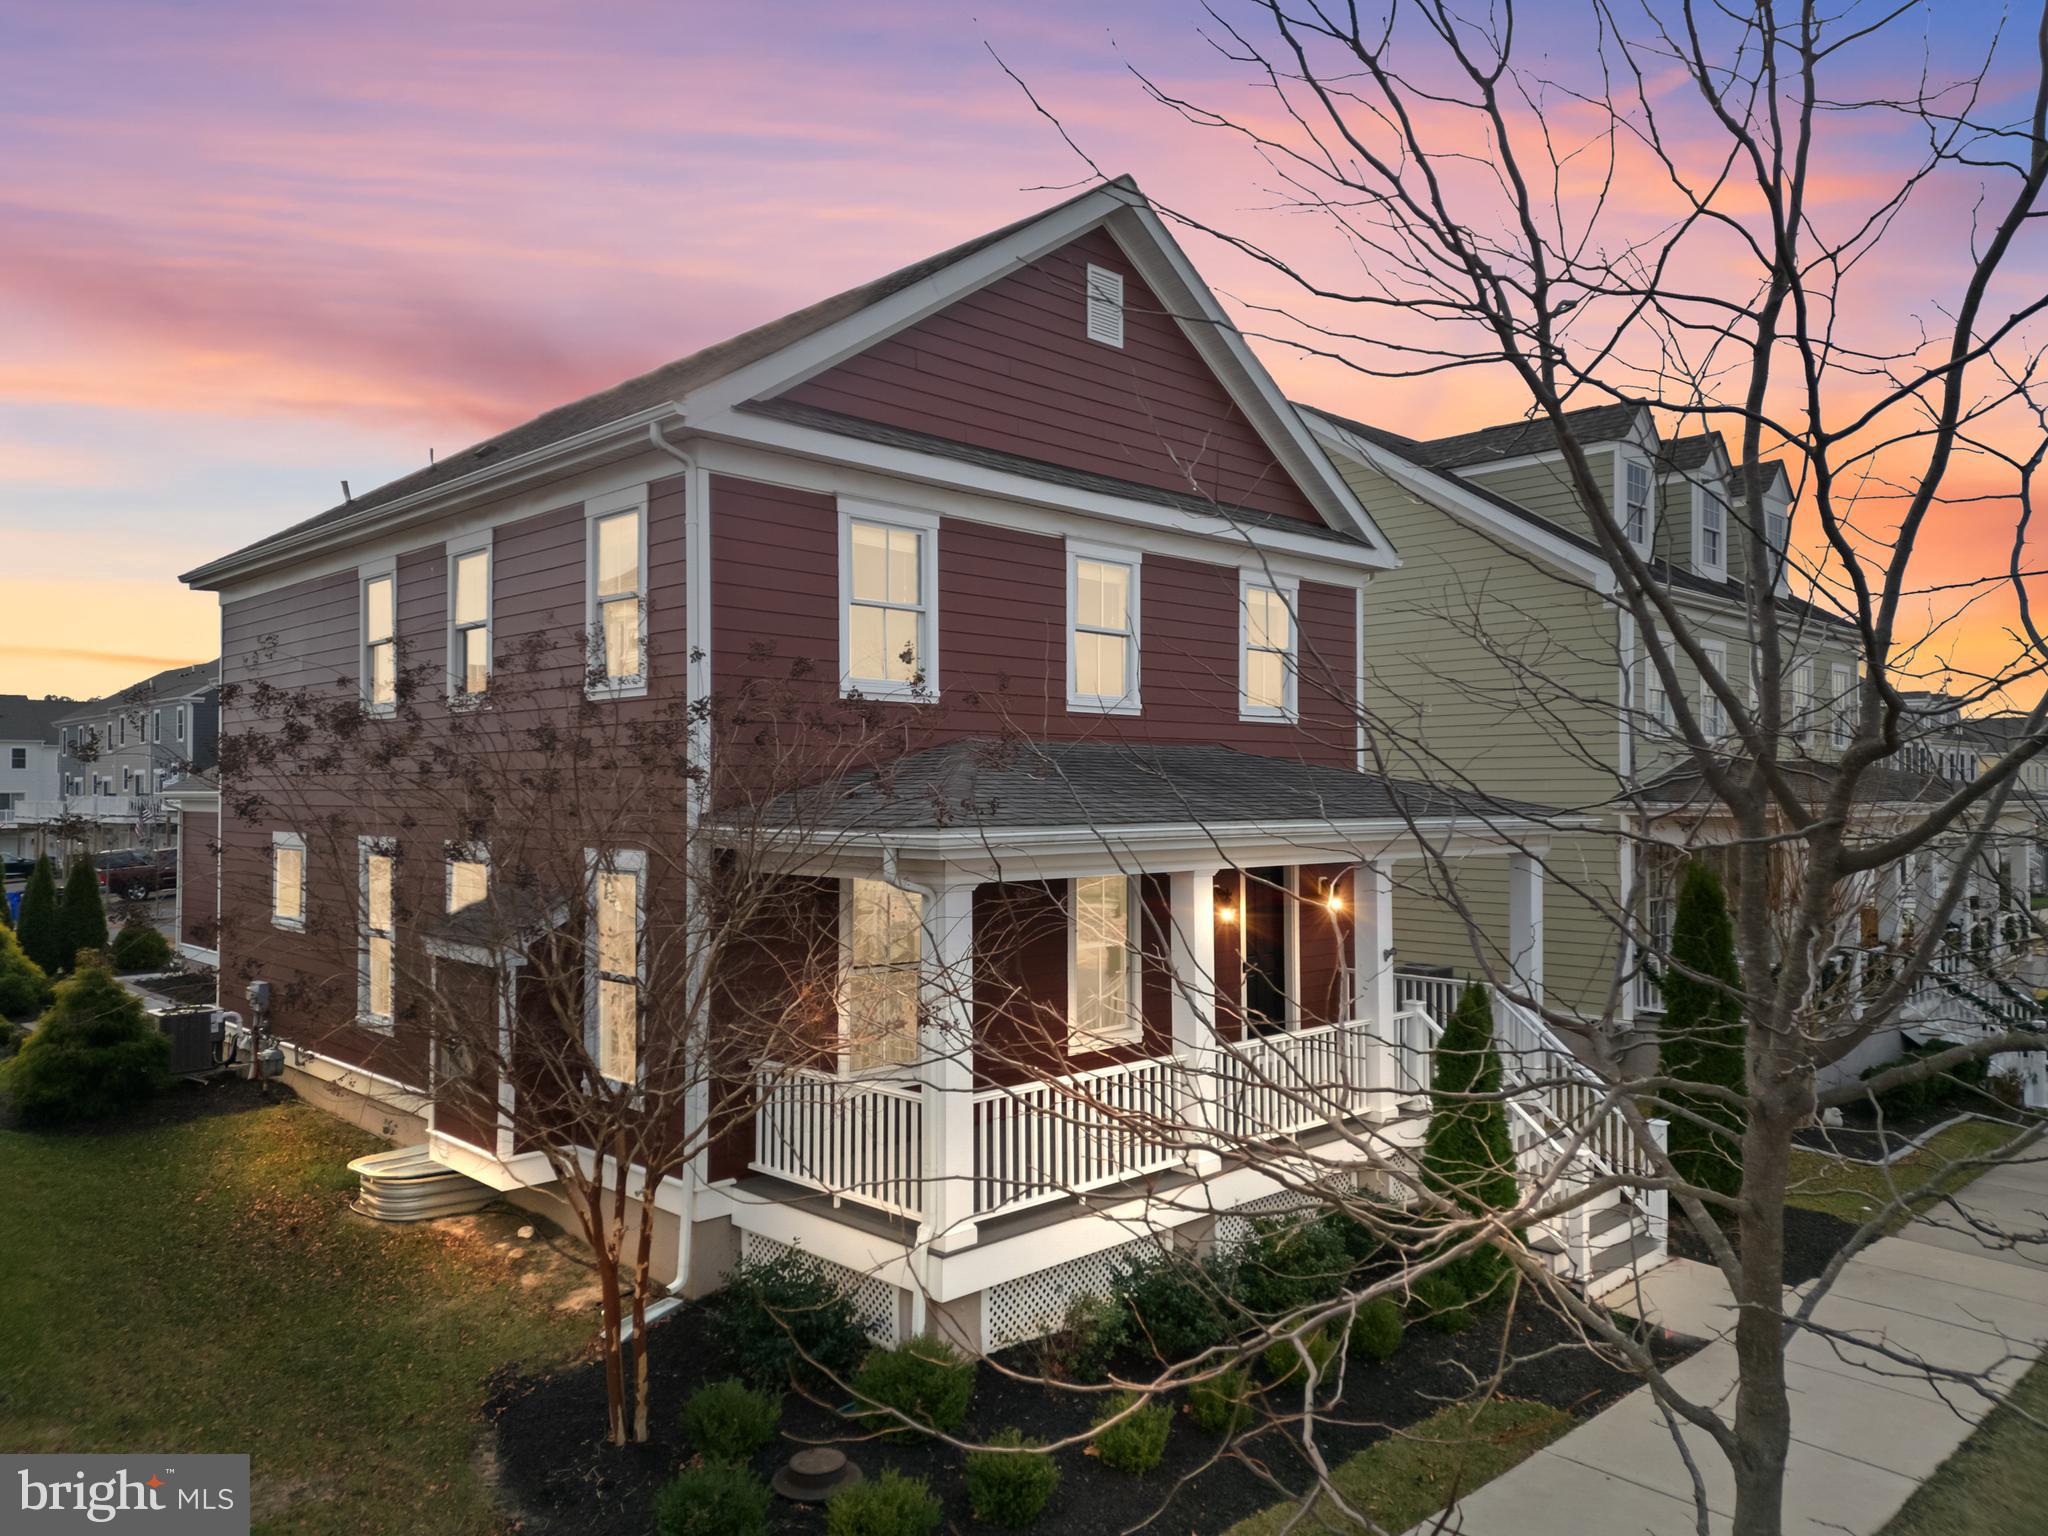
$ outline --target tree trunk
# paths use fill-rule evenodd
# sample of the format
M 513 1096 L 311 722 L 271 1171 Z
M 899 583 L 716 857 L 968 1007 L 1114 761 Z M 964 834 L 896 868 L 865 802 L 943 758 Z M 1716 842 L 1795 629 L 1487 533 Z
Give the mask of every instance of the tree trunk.
M 654 1196 L 657 1183 L 650 1173 L 644 1186 L 635 1256 L 632 1304 L 634 1360 L 633 1440 L 643 1442 L 650 1438 L 649 1419 L 650 1388 L 646 1328 L 646 1302 L 651 1283 L 651 1258 L 655 1211 Z
M 1740 1371 L 1734 1427 L 1738 1447 L 1733 1466 L 1736 1490 L 1732 1536 L 1781 1536 L 1785 1468 L 1790 1438 L 1790 1406 L 1786 1388 L 1782 1282 L 1784 1262 L 1783 1203 L 1789 1177 L 1791 1134 L 1800 1117 L 1772 1095 L 1770 1101 L 1756 1100 L 1743 1138 L 1744 1174 L 1739 1224 L 1740 1280 L 1735 1338 Z

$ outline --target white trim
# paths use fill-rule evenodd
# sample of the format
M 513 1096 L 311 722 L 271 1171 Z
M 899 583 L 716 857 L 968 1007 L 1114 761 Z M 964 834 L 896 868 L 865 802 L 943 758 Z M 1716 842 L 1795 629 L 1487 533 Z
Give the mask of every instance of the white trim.
M 485 527 L 447 540 L 445 547 L 445 589 L 444 612 L 447 653 L 447 697 L 453 703 L 472 704 L 486 698 L 495 669 L 494 647 L 496 566 L 493 528 Z M 484 557 L 484 609 L 482 621 L 458 628 L 457 617 L 458 568 L 462 560 L 480 554 Z M 485 686 L 481 692 L 472 695 L 466 688 L 467 666 L 462 636 L 470 629 L 481 627 L 485 637 Z
M 1066 881 L 1067 977 L 1067 1029 L 1066 1052 L 1069 1057 L 1099 1054 L 1144 1042 L 1144 1025 L 1142 979 L 1143 888 L 1138 876 L 1120 872 L 1071 878 Z M 1112 881 L 1122 879 L 1126 890 L 1125 978 L 1130 1030 L 1128 1037 L 1083 1031 L 1077 1011 L 1080 911 L 1078 886 L 1081 879 Z
M 296 832 L 274 830 L 271 839 L 271 883 L 270 922 L 272 927 L 291 932 L 304 932 L 307 898 L 306 847 L 303 835 Z M 278 897 L 279 893 L 277 853 L 281 850 L 295 850 L 299 855 L 298 918 L 285 918 L 278 915 Z M 183 841 L 181 824 L 179 843 Z M 180 879 L 181 892 L 185 882 Z
M 650 495 L 645 481 L 585 500 L 584 576 L 586 656 L 586 695 L 593 700 L 616 700 L 646 696 L 650 671 L 649 638 L 649 580 L 648 559 Z M 599 527 L 603 522 L 622 515 L 636 515 L 638 542 L 638 583 L 637 590 L 639 673 L 611 680 L 602 679 L 599 669 L 605 664 L 597 586 L 599 581 L 598 550 Z
M 399 658 L 398 635 L 398 598 L 396 582 L 396 560 L 393 555 L 362 561 L 356 565 L 358 634 L 357 655 L 359 674 L 359 696 L 367 713 L 381 718 L 395 714 Z M 386 640 L 372 642 L 369 631 L 369 589 L 377 581 L 389 582 L 392 619 L 391 633 Z M 391 650 L 394 697 L 389 703 L 377 703 L 372 696 L 372 646 L 388 644 Z
M 599 876 L 604 872 L 635 875 L 636 921 L 635 925 L 636 1007 L 634 1026 L 634 1068 L 636 1084 L 644 1078 L 645 1065 L 640 1026 L 646 982 L 647 853 L 644 849 L 620 847 L 603 849 L 586 848 L 585 857 L 590 896 L 586 933 L 586 955 L 590 957 L 584 971 L 585 1049 L 593 1065 L 602 1073 L 605 1058 L 600 1037 L 600 988 L 603 975 L 600 965 L 599 907 Z M 622 1079 L 606 1076 L 607 1081 L 623 1083 Z
M 363 1028 L 386 1034 L 394 1032 L 397 985 L 397 908 L 399 897 L 398 847 L 396 839 L 386 836 L 358 835 L 358 884 L 357 921 L 358 991 L 357 1024 Z M 392 1013 L 379 1014 L 372 1010 L 370 895 L 370 860 L 374 855 L 391 861 L 391 927 L 387 933 L 392 947 L 391 960 Z
M 939 518 L 931 513 L 841 495 L 837 500 L 837 541 L 839 673 L 841 695 L 877 699 L 938 699 L 940 692 L 940 627 L 938 565 Z M 917 647 L 918 679 L 911 681 L 857 678 L 852 673 L 851 613 L 855 601 L 852 589 L 852 529 L 854 522 L 916 534 L 919 540 L 919 601 L 913 608 L 919 614 Z M 911 605 L 894 604 L 898 611 Z
M 1066 542 L 1066 682 L 1067 708 L 1073 713 L 1136 715 L 1142 713 L 1141 626 L 1142 552 L 1125 547 L 1096 544 L 1069 538 Z M 1079 631 L 1078 564 L 1083 561 L 1123 567 L 1127 572 L 1125 671 L 1127 689 L 1121 696 L 1085 695 L 1078 690 L 1078 653 L 1077 638 Z
M 1300 646 L 1300 615 L 1299 582 L 1293 578 L 1261 570 L 1239 567 L 1237 614 L 1238 642 L 1238 719 L 1247 722 L 1290 723 L 1299 720 L 1298 681 Z M 1249 594 L 1255 589 L 1277 593 L 1288 615 L 1288 645 L 1282 660 L 1283 702 L 1278 708 L 1252 705 L 1248 700 L 1249 674 Z

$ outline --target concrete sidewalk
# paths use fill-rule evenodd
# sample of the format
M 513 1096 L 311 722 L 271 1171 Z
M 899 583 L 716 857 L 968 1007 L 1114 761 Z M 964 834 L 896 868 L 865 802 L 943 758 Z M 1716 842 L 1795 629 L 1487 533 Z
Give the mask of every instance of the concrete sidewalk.
M 1787 1356 L 1794 1425 L 1784 1510 L 1786 1536 L 1872 1536 L 1894 1515 L 1914 1489 L 1952 1454 L 1991 1406 L 1980 1395 L 1878 1354 L 1875 1345 L 1935 1368 L 1989 1372 L 2002 1395 L 2048 1344 L 2048 1243 L 2005 1244 L 1994 1232 L 2048 1232 L 2048 1164 L 2036 1163 L 1987 1173 L 1961 1193 L 1965 1216 L 1943 1207 L 1851 1259 L 1815 1315 L 1815 1322 L 1851 1334 L 1846 1340 L 1801 1333 Z M 1693 1478 L 1651 1393 L 1640 1389 L 1463 1501 L 1440 1528 L 1481 1536 L 1696 1536 Z M 1712 1342 L 1670 1373 L 1673 1385 L 1690 1400 L 1732 1417 L 1736 1372 L 1729 1296 L 1717 1270 L 1679 1259 L 1641 1277 L 1633 1294 L 1610 1295 L 1607 1304 Z M 1706 1494 L 1713 1532 L 1726 1531 L 1733 1506 L 1733 1481 L 1710 1436 L 1688 1425 L 1684 1440 Z

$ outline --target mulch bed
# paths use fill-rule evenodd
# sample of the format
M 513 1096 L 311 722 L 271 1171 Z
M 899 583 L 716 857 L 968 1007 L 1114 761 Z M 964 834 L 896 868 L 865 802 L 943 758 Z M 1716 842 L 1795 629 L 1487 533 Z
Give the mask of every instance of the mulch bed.
M 215 1006 L 219 984 L 217 976 L 211 972 L 203 972 L 137 977 L 122 977 L 133 985 L 174 1003 L 196 1006 Z
M 216 1115 L 241 1113 L 287 1102 L 297 1096 L 281 1081 L 271 1080 L 259 1091 L 258 1085 L 239 1076 L 215 1074 L 201 1078 L 174 1079 L 169 1087 L 132 1112 L 103 1121 L 39 1129 L 37 1134 L 55 1136 L 94 1136 L 141 1131 L 180 1124 Z M 0 1094 L 0 1126 L 12 1129 L 16 1124 L 12 1103 Z
M 650 1332 L 655 1438 L 645 1445 L 612 1448 L 602 1442 L 605 1415 L 602 1364 L 594 1360 L 542 1377 L 503 1376 L 495 1381 L 483 1413 L 494 1426 L 501 1482 L 523 1517 L 518 1529 L 541 1536 L 647 1536 L 654 1494 L 693 1454 L 680 1427 L 681 1407 L 695 1387 L 729 1373 L 707 1313 L 693 1305 Z M 1459 1336 L 1411 1327 L 1399 1353 L 1384 1365 L 1354 1363 L 1347 1371 L 1347 1400 L 1318 1422 L 1317 1446 L 1334 1462 L 1466 1395 L 1495 1368 L 1504 1326 L 1512 1326 L 1511 1349 L 1524 1360 L 1507 1372 L 1501 1391 L 1582 1415 L 1594 1413 L 1638 1385 L 1637 1379 L 1575 1342 L 1568 1325 L 1549 1310 L 1525 1305 L 1513 1318 L 1496 1311 Z M 1220 1441 L 1183 1414 L 1177 1416 L 1162 1466 L 1140 1478 L 1106 1467 L 1077 1447 L 1059 1454 L 1063 1480 L 1037 1526 L 1046 1532 L 1121 1533 L 1160 1513 L 1159 1531 L 1219 1532 L 1313 1481 L 1300 1451 L 1283 1426 L 1267 1425 L 1219 1456 Z M 833 1410 L 792 1392 L 784 1401 L 783 1439 L 754 1458 L 754 1469 L 765 1479 L 805 1442 L 838 1443 L 871 1479 L 889 1466 L 928 1479 L 945 1504 L 946 1530 L 974 1529 L 957 1452 L 943 1445 L 885 1443 L 862 1437 Z M 1009 1426 L 1048 1442 L 1084 1430 L 1101 1406 L 1101 1397 L 1010 1379 L 986 1365 L 980 1369 L 963 1438 L 983 1439 Z M 779 1532 L 822 1532 L 823 1509 L 776 1500 L 772 1517 Z M 1696 1345 L 1667 1337 L 1654 1346 L 1667 1364 L 1685 1357 Z M 1026 1347 L 996 1357 L 1018 1372 L 1035 1372 L 1035 1355 Z
M 1835 1127 L 1813 1125 L 1794 1132 L 1794 1142 L 1805 1149 L 1868 1163 L 1880 1163 L 1907 1151 L 1917 1139 L 1963 1115 L 1974 1114 L 1984 1118 L 2006 1119 L 2008 1113 L 1981 1095 L 1972 1095 L 1913 1117 L 1886 1116 L 1881 1125 L 1868 1104 L 1853 1104 L 1843 1109 L 1843 1125 Z
M 1784 1283 L 1799 1286 L 1822 1275 L 1827 1265 L 1858 1230 L 1858 1225 L 1832 1214 L 1789 1205 L 1784 1212 Z M 1714 1260 L 1683 1214 L 1673 1215 L 1669 1225 L 1668 1250 L 1673 1256 L 1711 1264 Z

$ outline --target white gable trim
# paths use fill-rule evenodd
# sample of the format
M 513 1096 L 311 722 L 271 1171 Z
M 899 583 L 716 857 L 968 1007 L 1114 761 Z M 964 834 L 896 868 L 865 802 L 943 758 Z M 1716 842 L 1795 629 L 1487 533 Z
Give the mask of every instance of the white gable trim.
M 1313 411 L 1304 412 L 1308 425 L 1319 438 L 1403 487 L 1428 504 L 1478 529 L 1485 536 L 1567 571 L 1600 593 L 1612 592 L 1615 582 L 1613 571 L 1604 559 L 1530 522 L 1510 514 L 1466 486 L 1422 466 L 1355 434 Z

